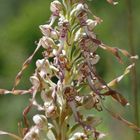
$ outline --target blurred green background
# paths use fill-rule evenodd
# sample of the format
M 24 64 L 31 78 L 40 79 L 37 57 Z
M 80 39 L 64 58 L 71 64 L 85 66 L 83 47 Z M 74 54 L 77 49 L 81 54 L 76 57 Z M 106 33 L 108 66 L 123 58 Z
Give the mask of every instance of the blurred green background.
M 50 14 L 49 5 L 52 0 L 0 0 L 0 88 L 11 89 L 14 83 L 14 79 L 16 75 L 20 69 L 22 64 L 27 57 L 32 53 L 36 46 L 34 41 L 38 41 L 41 36 L 40 30 L 38 28 L 40 24 L 44 24 L 48 21 Z M 96 15 L 102 18 L 104 22 L 96 28 L 96 32 L 98 37 L 105 43 L 111 46 L 116 47 L 122 48 L 130 51 L 129 42 L 128 36 L 130 35 L 128 29 L 129 22 L 128 17 L 128 5 L 126 4 L 128 0 L 119 1 L 119 5 L 115 6 L 110 5 L 104 0 L 93 0 L 92 2 L 88 2 L 91 8 Z M 17 126 L 18 122 L 22 120 L 22 111 L 28 104 L 29 95 L 19 96 L 14 96 L 10 95 L 4 96 L 0 95 L 0 130 L 5 130 L 10 132 L 17 133 Z M 137 134 L 120 122 L 114 119 L 106 112 L 98 113 L 93 111 L 92 113 L 98 116 L 103 119 L 103 122 L 98 128 L 109 135 L 103 140 L 136 140 L 135 136 Z M 119 104 L 114 103 L 110 100 L 105 101 L 107 106 L 117 112 L 130 121 L 135 122 L 136 117 L 134 114 L 135 110 L 134 106 L 135 104 L 134 100 L 135 98 L 132 89 L 133 82 L 131 79 L 131 74 L 125 77 L 117 87 L 120 92 L 130 101 L 131 105 L 128 107 L 122 108 Z M 107 81 L 109 81 L 122 73 L 126 65 L 121 65 L 115 60 L 113 56 L 103 51 L 99 51 L 101 58 L 100 62 L 97 66 L 98 70 L 102 77 Z M 140 43 L 139 39 L 140 35 L 140 22 L 139 9 L 140 1 L 136 0 L 132 1 L 133 23 L 133 35 L 134 46 L 135 50 L 138 55 L 140 54 L 140 48 L 139 50 Z M 39 52 L 35 57 L 32 63 L 25 73 L 21 83 L 18 88 L 23 89 L 28 89 L 30 86 L 29 77 L 34 71 L 35 63 L 34 65 L 36 59 L 41 58 L 41 53 Z M 138 59 L 136 64 L 137 78 L 139 81 L 140 73 L 140 64 Z M 7 137 L 0 137 L 0 140 L 11 140 Z M 28 115 L 30 119 L 35 112 L 33 111 Z M 137 84 L 138 93 L 139 94 L 140 84 Z M 125 63 L 128 64 L 128 60 L 124 59 Z M 136 99 L 140 99 L 140 96 L 138 95 Z M 140 104 L 138 101 L 138 107 Z

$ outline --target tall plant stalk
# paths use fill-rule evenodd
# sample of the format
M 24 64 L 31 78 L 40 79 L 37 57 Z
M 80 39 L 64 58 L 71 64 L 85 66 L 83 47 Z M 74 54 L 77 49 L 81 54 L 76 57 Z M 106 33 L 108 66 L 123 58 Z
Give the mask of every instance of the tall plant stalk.
M 96 65 L 99 61 L 100 57 L 97 53 L 96 49 L 102 49 L 114 55 L 117 59 L 119 63 L 124 63 L 119 54 L 120 52 L 131 60 L 137 58 L 129 53 L 124 49 L 114 48 L 104 44 L 103 42 L 96 37 L 95 30 L 96 26 L 102 22 L 102 20 L 91 12 L 85 0 L 62 0 L 62 2 L 55 0 L 50 4 L 51 15 L 48 24 L 40 25 L 39 27 L 42 33 L 42 37 L 39 40 L 36 48 L 32 55 L 24 62 L 20 71 L 16 77 L 14 86 L 12 91 L 0 89 L 0 94 L 11 94 L 16 95 L 31 94 L 30 104 L 25 109 L 23 112 L 24 122 L 24 129 L 19 122 L 19 136 L 6 132 L 0 131 L 0 135 L 8 135 L 17 140 L 87 140 L 92 139 L 96 140 L 104 137 L 105 134 L 97 130 L 96 126 L 101 123 L 101 119 L 95 117 L 93 114 L 95 110 L 99 112 L 105 110 L 113 117 L 140 133 L 140 129 L 134 124 L 126 120 L 119 115 L 115 113 L 104 105 L 105 98 L 109 96 L 123 106 L 129 105 L 129 102 L 117 91 L 113 87 L 120 82 L 125 75 L 127 75 L 134 66 L 134 64 L 130 64 L 125 70 L 123 74 L 112 80 L 111 82 L 107 83 L 101 78 L 97 71 Z M 22 77 L 24 70 L 28 67 L 36 53 L 41 47 L 43 48 L 42 59 L 38 59 L 36 62 L 36 68 L 33 75 L 29 77 L 32 84 L 31 89 L 25 90 L 17 90 L 16 88 Z M 28 112 L 32 109 L 33 106 L 38 110 L 38 114 L 34 115 L 33 118 L 34 125 L 30 126 L 27 116 Z M 42 102 L 38 104 L 36 95 L 39 94 Z M 107 1 L 113 5 L 118 4 L 112 0 Z M 88 113 L 84 115 L 83 110 Z M 92 19 L 88 18 L 92 15 Z
M 129 48 L 132 55 L 135 55 L 135 51 L 134 40 L 134 36 L 133 21 L 133 11 L 132 4 L 132 0 L 126 0 L 127 5 L 128 17 L 128 36 Z M 133 106 L 134 104 L 134 114 L 135 122 L 138 126 L 139 124 L 139 115 L 138 100 L 138 95 L 137 80 L 137 76 L 136 67 L 134 67 L 132 68 L 131 77 L 132 93 L 133 93 L 134 101 Z M 135 134 L 135 140 L 138 140 L 137 134 Z

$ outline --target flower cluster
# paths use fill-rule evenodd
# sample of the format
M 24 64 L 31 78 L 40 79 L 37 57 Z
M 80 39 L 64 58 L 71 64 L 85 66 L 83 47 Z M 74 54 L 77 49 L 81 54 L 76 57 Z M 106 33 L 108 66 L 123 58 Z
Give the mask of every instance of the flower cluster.
M 122 60 L 118 52 L 120 52 L 131 59 L 136 58 L 130 55 L 127 51 L 116 48 L 113 48 L 106 45 L 98 39 L 96 37 L 94 30 L 95 27 L 103 21 L 100 18 L 95 16 L 89 9 L 88 6 L 84 0 L 63 0 L 62 2 L 55 0 L 50 4 L 50 9 L 52 13 L 49 24 L 41 25 L 39 27 L 43 35 L 39 41 L 36 50 L 24 63 L 22 69 L 18 74 L 15 81 L 15 85 L 12 91 L 3 90 L 1 89 L 2 94 L 12 93 L 15 94 L 22 94 L 31 93 L 32 97 L 30 100 L 30 104 L 24 111 L 24 121 L 27 128 L 22 130 L 22 140 L 41 140 L 45 139 L 50 140 L 77 140 L 100 139 L 106 135 L 96 130 L 96 126 L 101 123 L 101 119 L 89 114 L 85 115 L 82 110 L 91 110 L 91 109 L 99 111 L 106 110 L 114 117 L 125 123 L 129 126 L 138 131 L 140 131 L 140 129 L 132 124 L 127 122 L 119 115 L 115 115 L 103 105 L 103 100 L 105 96 L 110 96 L 124 106 L 129 104 L 127 100 L 119 93 L 111 88 L 117 83 L 127 74 L 134 65 L 134 64 L 127 67 L 123 74 L 107 84 L 98 74 L 96 69 L 96 65 L 100 59 L 100 57 L 96 52 L 97 49 L 103 49 L 110 52 L 122 63 Z M 15 87 L 19 84 L 23 71 L 27 68 L 33 57 L 40 47 L 45 48 L 42 54 L 43 58 L 36 61 L 36 68 L 34 74 L 29 78 L 33 86 L 28 90 L 16 90 Z M 41 112 L 33 117 L 34 125 L 30 129 L 28 126 L 27 114 L 33 105 Z M 40 94 L 42 100 L 42 104 L 39 104 L 36 99 L 36 94 Z M 108 2 L 115 4 L 112 0 Z M 93 19 L 89 19 L 92 15 Z

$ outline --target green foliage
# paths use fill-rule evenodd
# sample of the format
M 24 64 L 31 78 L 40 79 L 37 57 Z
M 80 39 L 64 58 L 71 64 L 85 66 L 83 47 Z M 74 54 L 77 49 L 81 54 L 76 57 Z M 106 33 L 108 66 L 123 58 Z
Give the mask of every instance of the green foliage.
M 23 62 L 33 51 L 36 46 L 34 41 L 41 37 L 40 30 L 39 32 L 38 26 L 43 23 L 50 16 L 49 4 L 51 0 L 24 0 L 20 1 L 16 0 L 0 0 L 0 16 L 2 20 L 0 22 L 0 41 L 1 39 L 0 48 L 0 87 L 7 88 L 7 87 L 12 88 L 14 79 L 16 74 L 20 68 Z M 90 5 L 90 6 L 96 14 L 104 20 L 102 26 L 99 25 L 95 31 L 98 32 L 98 36 L 108 45 L 115 46 L 129 50 L 128 46 L 127 33 L 127 12 L 126 8 L 125 1 L 120 1 L 116 8 L 109 5 L 104 1 L 97 0 L 93 0 Z M 21 116 L 23 108 L 28 105 L 28 97 L 24 96 L 20 97 L 16 97 L 10 96 L 4 97 L 0 96 L 0 104 L 1 108 L 0 115 L 0 128 L 9 131 L 14 130 L 16 133 L 17 127 L 17 122 L 22 119 Z M 104 119 L 104 126 L 101 126 L 101 130 L 111 133 L 104 139 L 109 140 L 116 140 L 120 139 L 127 140 L 132 140 L 133 138 L 132 131 L 123 126 L 121 130 L 120 124 L 118 121 L 112 120 L 110 122 L 110 117 L 107 113 L 103 113 L 102 115 Z M 106 52 L 97 66 L 99 71 L 106 80 L 110 82 L 112 76 L 116 77 L 116 76 L 121 74 L 123 68 L 117 64 L 115 59 L 112 59 L 112 56 L 108 56 Z M 138 17 L 140 0 L 135 0 L 133 7 L 134 13 L 134 30 L 135 34 L 134 35 L 135 47 L 137 51 L 137 54 L 140 54 L 139 43 L 139 37 L 140 32 L 138 27 L 140 22 L 140 18 Z M 121 82 L 121 86 L 118 86 L 120 89 L 128 99 L 132 98 L 131 89 L 130 90 L 131 84 L 130 78 L 126 78 Z M 134 119 L 131 112 L 127 111 L 133 107 L 130 107 L 125 109 L 118 110 L 118 105 L 117 107 L 108 100 L 107 99 L 107 104 L 116 110 L 120 111 L 121 114 L 133 121 Z M 25 77 L 22 82 L 20 88 L 27 88 L 29 75 L 33 72 L 34 65 L 31 65 L 25 74 L 24 73 Z M 139 62 L 137 65 L 137 71 L 140 71 Z M 40 53 L 37 53 L 36 59 L 40 57 Z M 115 69 L 111 69 L 112 65 L 114 65 Z M 125 131 L 131 133 L 124 134 Z M 94 6 L 96 2 L 96 8 Z M 12 118 L 9 120 L 9 116 Z M 102 51 L 98 53 L 103 53 Z M 2 140 L 5 138 L 0 138 Z M 8 107 L 8 109 L 4 109 Z M 140 73 L 137 74 L 140 75 Z M 5 139 L 8 140 L 8 138 Z

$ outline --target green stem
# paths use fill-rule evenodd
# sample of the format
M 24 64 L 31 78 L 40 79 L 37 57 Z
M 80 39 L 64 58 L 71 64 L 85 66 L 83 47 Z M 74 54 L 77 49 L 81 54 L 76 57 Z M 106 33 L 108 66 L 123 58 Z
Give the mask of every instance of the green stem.
M 126 0 L 128 15 L 128 38 L 130 51 L 132 55 L 135 55 L 134 38 L 133 27 L 133 15 L 132 4 L 132 0 Z M 138 100 L 138 96 L 137 81 L 137 76 L 136 67 L 133 67 L 131 74 L 131 76 L 132 84 L 131 82 L 132 87 L 132 91 L 134 98 L 134 112 L 135 122 L 138 126 L 139 124 L 139 115 Z M 135 140 L 138 140 L 139 139 L 136 133 L 133 135 L 135 136 Z

